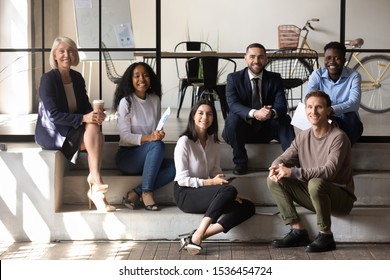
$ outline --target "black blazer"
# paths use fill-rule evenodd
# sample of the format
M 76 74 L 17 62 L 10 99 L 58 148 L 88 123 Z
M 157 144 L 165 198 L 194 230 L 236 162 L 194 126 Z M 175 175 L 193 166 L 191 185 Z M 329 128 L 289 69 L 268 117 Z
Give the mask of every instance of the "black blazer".
M 252 97 L 252 85 L 249 78 L 248 69 L 247 67 L 242 70 L 229 74 L 227 77 L 226 96 L 229 107 L 229 112 L 239 115 L 243 120 L 247 120 L 250 109 L 251 111 Z M 287 111 L 287 103 L 282 80 L 280 73 L 270 72 L 264 69 L 263 71 L 262 84 L 262 105 L 272 105 L 272 108 L 276 110 L 279 117 L 286 115 Z
M 41 77 L 39 92 L 39 100 L 38 117 L 35 132 L 35 140 L 42 148 L 47 149 L 56 150 L 61 148 L 64 142 L 68 132 L 72 128 L 77 129 L 81 124 L 83 115 L 92 111 L 93 110 L 86 92 L 85 83 L 84 79 L 80 73 L 71 69 L 70 73 L 76 98 L 77 108 L 74 113 L 69 113 L 68 104 L 63 83 L 58 69 L 53 69 Z

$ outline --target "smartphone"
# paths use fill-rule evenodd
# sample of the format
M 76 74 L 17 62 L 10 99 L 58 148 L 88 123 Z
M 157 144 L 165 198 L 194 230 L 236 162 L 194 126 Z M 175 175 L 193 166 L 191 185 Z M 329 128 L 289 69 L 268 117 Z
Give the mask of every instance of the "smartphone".
M 226 180 L 230 183 L 237 177 L 227 177 Z

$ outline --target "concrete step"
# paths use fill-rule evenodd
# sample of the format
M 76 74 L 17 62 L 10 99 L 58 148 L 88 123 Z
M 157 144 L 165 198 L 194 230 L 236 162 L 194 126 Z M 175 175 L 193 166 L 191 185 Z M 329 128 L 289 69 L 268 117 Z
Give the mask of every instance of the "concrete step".
M 387 159 L 390 158 L 390 143 L 356 143 L 352 148 L 352 160 L 354 170 L 390 171 L 390 161 Z M 280 144 L 272 141 L 270 144 L 247 144 L 246 147 L 249 157 L 248 168 L 254 170 L 266 170 L 270 166 L 274 159 L 282 153 L 282 150 Z M 118 143 L 114 142 L 109 142 L 104 145 L 102 168 L 105 169 L 116 169 L 115 159 L 115 155 L 118 148 Z M 227 144 L 223 142 L 220 144 L 221 164 L 222 169 L 227 170 L 233 170 L 234 166 L 232 159 L 232 148 Z M 84 170 L 88 169 L 87 157 L 86 153 L 81 153 L 76 165 L 69 163 L 67 164 L 68 169 L 73 169 Z M 174 142 L 166 142 L 166 157 L 173 158 L 173 154 L 176 143 Z
M 272 143 L 270 144 L 250 144 L 246 145 L 247 150 L 249 157 L 248 165 L 250 169 L 256 170 L 263 169 L 267 169 L 275 158 L 283 152 L 279 143 Z M 118 143 L 111 142 L 105 143 L 103 155 L 102 169 L 116 169 L 115 157 L 118 147 Z M 232 148 L 227 144 L 222 142 L 220 145 L 221 153 L 221 168 L 227 170 L 231 170 L 234 168 L 234 164 L 232 160 Z M 69 163 L 69 169 L 74 169 L 83 170 L 88 168 L 87 155 L 86 153 L 81 153 L 77 161 L 77 165 L 73 165 Z M 174 150 L 176 142 L 166 142 L 166 158 L 173 158 Z
M 87 210 L 87 201 L 86 194 L 88 187 L 85 180 L 88 174 L 86 157 L 82 154 L 76 166 L 70 165 L 64 175 L 63 184 L 63 203 L 55 214 L 61 217 L 57 220 L 78 220 L 77 224 L 88 230 L 69 233 L 69 230 L 59 230 L 57 239 L 130 239 L 139 240 L 162 239 L 172 240 L 177 239 L 178 234 L 189 231 L 197 227 L 203 215 L 184 213 L 176 207 L 173 195 L 173 182 L 155 192 L 155 199 L 163 209 L 157 213 L 147 211 L 143 209 L 129 210 L 120 205 L 123 196 L 127 191 L 140 183 L 142 176 L 123 176 L 116 168 L 114 158 L 117 148 L 117 143 L 106 143 L 102 174 L 106 183 L 110 186 L 107 196 L 108 201 L 117 205 L 119 209 L 113 213 L 102 214 Z M 388 234 L 390 214 L 390 189 L 388 185 L 390 178 L 390 166 L 386 159 L 390 145 L 358 143 L 353 147 L 354 169 L 354 178 L 358 200 L 350 215 L 342 217 L 332 217 L 332 223 L 336 240 L 340 242 L 386 242 L 390 241 Z M 253 171 L 237 178 L 232 182 L 241 194 L 253 200 L 257 206 L 256 215 L 227 234 L 220 234 L 212 238 L 233 241 L 253 241 L 268 242 L 283 235 L 288 230 L 277 213 L 278 211 L 266 185 L 267 169 L 273 160 L 282 152 L 279 144 L 273 144 L 247 145 L 248 154 L 252 155 L 249 161 L 249 167 Z M 220 144 L 222 167 L 228 176 L 232 175 L 233 164 L 231 158 L 232 151 L 229 145 Z M 315 214 L 309 211 L 299 207 L 302 218 L 313 239 L 317 233 Z M 167 143 L 166 156 L 172 158 L 175 143 Z M 114 224 L 114 227 L 105 227 L 100 224 L 103 219 L 105 224 Z M 386 225 L 381 228 L 377 225 Z
M 165 206 L 158 212 L 148 211 L 141 209 L 132 210 L 120 208 L 115 212 L 109 213 L 99 213 L 95 211 L 86 210 L 86 206 L 79 206 L 69 205 L 63 207 L 60 213 L 56 213 L 52 230 L 49 234 L 52 240 L 83 240 L 87 239 L 98 240 L 178 240 L 178 235 L 190 231 L 198 226 L 203 216 L 199 214 L 192 214 L 184 213 L 175 206 Z M 355 207 L 349 216 L 332 217 L 332 225 L 336 242 L 390 242 L 389 228 L 390 220 L 390 208 L 365 208 Z M 277 212 L 277 207 L 257 207 L 255 215 L 226 234 L 220 233 L 209 240 L 246 241 L 269 242 L 284 235 L 290 228 L 284 225 Z M 308 230 L 312 239 L 317 235 L 316 220 L 315 214 L 302 208 L 297 207 L 303 222 Z
M 356 206 L 390 206 L 390 188 L 388 184 L 390 177 L 390 163 L 387 159 L 390 155 L 390 144 L 384 143 L 358 143 L 352 147 L 355 186 L 358 199 Z M 239 192 L 253 200 L 258 205 L 275 205 L 266 186 L 266 179 L 268 172 L 268 168 L 272 162 L 282 151 L 279 143 L 247 145 L 248 154 L 252 155 L 249 161 L 249 168 L 253 171 L 236 179 L 233 184 L 238 188 Z M 141 180 L 141 176 L 124 176 L 116 169 L 115 156 L 118 147 L 118 143 L 105 143 L 102 171 L 105 181 L 111 187 L 107 195 L 109 201 L 117 204 L 121 203 L 122 198 L 127 191 L 137 186 Z M 65 161 L 66 165 L 64 179 L 63 204 L 79 204 L 87 203 L 86 193 L 88 189 L 86 181 L 88 164 L 86 154 L 82 152 L 76 166 Z M 228 176 L 232 176 L 233 164 L 231 158 L 232 151 L 229 145 L 223 143 L 220 145 L 221 151 L 221 161 L 222 167 Z M 155 193 L 157 201 L 162 204 L 171 205 L 175 203 L 172 190 L 173 182 Z M 166 143 L 166 157 L 173 157 L 175 143 Z
M 112 213 L 99 213 L 94 210 L 88 210 L 86 197 L 87 187 L 86 178 L 88 174 L 85 155 L 81 156 L 77 165 L 69 164 L 59 151 L 45 151 L 33 144 L 9 144 L 7 152 L 0 152 L 0 241 L 25 241 L 82 240 L 86 239 L 103 240 L 113 240 L 126 239 L 141 240 L 162 239 L 175 240 L 179 234 L 196 228 L 203 215 L 182 213 L 173 203 L 172 183 L 156 192 L 156 200 L 163 206 L 160 212 L 153 212 L 142 209 L 132 211 L 119 205 L 119 210 Z M 357 143 L 353 148 L 353 162 L 355 173 L 356 193 L 358 200 L 350 215 L 332 218 L 336 242 L 390 242 L 390 204 L 389 181 L 390 163 L 388 159 L 390 151 L 390 144 Z M 240 241 L 269 241 L 285 234 L 288 230 L 278 215 L 272 215 L 277 211 L 265 183 L 269 163 L 281 152 L 279 144 L 265 144 L 263 145 L 248 145 L 248 149 L 253 156 L 250 160 L 250 165 L 255 171 L 238 178 L 233 182 L 242 194 L 254 200 L 258 206 L 256 215 L 227 234 L 219 234 L 213 238 Z M 129 188 L 138 184 L 142 180 L 140 176 L 122 176 L 115 168 L 114 156 L 117 148 L 117 143 L 106 143 L 102 172 L 105 180 L 111 186 L 107 196 L 110 201 L 119 204 L 123 195 Z M 300 208 L 303 220 L 313 237 L 317 234 L 315 214 Z M 232 169 L 230 146 L 221 143 L 222 161 L 223 167 L 229 174 Z M 173 156 L 174 143 L 167 145 L 167 156 Z
M 354 174 L 355 187 L 356 195 L 358 199 L 355 205 L 372 207 L 383 206 L 390 206 L 390 189 L 389 185 L 390 177 L 390 172 L 377 172 L 361 171 Z M 237 177 L 232 183 L 238 190 L 240 194 L 251 199 L 257 206 L 263 206 L 276 205 L 267 187 L 266 180 L 268 172 L 264 171 L 256 171 Z M 84 170 L 73 170 L 67 172 L 63 179 L 64 187 L 62 200 L 64 204 L 87 204 L 87 196 L 88 186 L 86 179 L 88 172 Z M 137 186 L 141 181 L 142 176 L 125 176 L 116 170 L 103 170 L 102 173 L 105 181 L 109 186 L 109 190 L 106 195 L 109 202 L 115 204 L 120 204 L 124 195 L 131 189 Z M 155 192 L 155 201 L 162 205 L 175 205 L 175 201 L 173 195 L 173 186 L 173 182 Z M 229 170 L 226 176 L 234 176 Z

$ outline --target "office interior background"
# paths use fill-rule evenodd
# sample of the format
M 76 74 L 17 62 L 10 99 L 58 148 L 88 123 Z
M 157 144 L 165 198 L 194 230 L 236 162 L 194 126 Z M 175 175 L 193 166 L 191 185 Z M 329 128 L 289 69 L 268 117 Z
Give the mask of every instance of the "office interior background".
M 277 25 L 292 24 L 302 27 L 309 18 L 320 18 L 319 22 L 312 23 L 316 30 L 311 32 L 308 39 L 311 47 L 321 53 L 324 45 L 330 41 L 339 40 L 344 27 L 346 39 L 361 37 L 365 40 L 364 49 L 389 50 L 390 40 L 388 35 L 390 4 L 389 0 L 330 0 L 326 1 L 310 0 L 243 0 L 239 1 L 227 0 L 0 0 L 0 114 L 23 115 L 37 112 L 39 82 L 43 72 L 49 71 L 49 52 L 54 38 L 60 35 L 69 36 L 78 42 L 80 37 L 75 9 L 76 5 L 85 9 L 96 8 L 97 2 L 114 7 L 118 14 L 103 9 L 103 31 L 107 27 L 106 16 L 115 21 L 127 10 L 136 51 L 149 48 L 156 48 L 157 2 L 161 2 L 161 51 L 172 51 L 177 43 L 184 40 L 201 40 L 210 43 L 216 52 L 244 52 L 247 45 L 253 42 L 261 42 L 269 49 L 276 49 L 278 45 Z M 81 204 L 82 212 L 55 212 L 63 202 L 59 198 L 62 194 L 65 171 L 64 162 L 57 163 L 57 153 L 38 149 L 31 143 L 14 143 L 14 147 L 28 146 L 26 152 L 21 155 L 18 150 L 2 154 L 0 184 L 8 187 L 2 189 L 1 220 L 0 227 L 2 239 L 17 240 L 48 240 L 55 235 L 56 239 L 87 239 L 123 236 L 149 238 L 145 231 L 139 231 L 134 222 L 142 224 L 144 216 L 134 213 L 131 219 L 127 219 L 128 212 L 118 212 L 122 222 L 118 222 L 117 214 L 105 218 L 104 228 L 94 212 L 84 212 L 87 203 Z M 376 114 L 382 116 L 381 122 L 369 121 L 366 126 L 377 126 L 382 139 L 368 137 L 354 149 L 355 165 L 361 176 L 357 178 L 363 208 L 346 220 L 346 231 L 340 231 L 340 236 L 353 241 L 364 239 L 372 242 L 388 240 L 388 227 L 379 225 L 387 225 L 388 187 L 388 159 L 389 128 L 381 123 L 388 123 L 388 114 Z M 76 69 L 84 74 L 91 101 L 101 94 L 106 103 L 106 108 L 110 107 L 115 85 L 107 78 L 103 61 L 101 65 L 96 59 L 84 59 Z M 178 81 L 174 59 L 161 59 L 161 79 L 163 88 L 162 107 L 177 107 Z M 131 62 L 132 56 L 130 51 L 114 61 L 117 72 L 121 75 Z M 163 229 L 161 236 L 175 238 L 176 234 L 184 231 L 180 223 L 189 220 L 184 213 L 174 231 L 169 226 Z M 113 182 L 121 182 L 115 194 L 119 203 L 128 186 L 127 179 L 114 178 Z M 78 184 L 69 184 L 70 188 L 86 183 L 84 175 L 71 175 L 69 179 L 76 178 Z M 110 163 L 117 147 L 116 143 L 107 143 Z M 93 44 L 79 47 L 95 49 L 88 54 L 98 55 L 99 40 Z M 24 127 L 25 123 L 17 122 L 6 123 L 0 120 L 0 124 L 6 129 L 12 125 Z M 355 256 L 367 256 L 347 247 L 339 256 L 343 256 L 346 251 Z M 341 3 L 345 4 L 345 27 L 341 25 Z M 186 114 L 182 113 L 179 120 L 171 118 L 176 123 L 185 123 Z M 224 165 L 231 165 L 231 155 L 225 153 Z M 99 37 L 97 24 L 95 30 L 84 35 Z M 238 70 L 245 66 L 243 59 L 237 59 Z M 81 26 L 88 26 L 87 18 L 81 17 Z M 190 104 L 188 94 L 184 106 L 188 108 Z M 265 150 L 271 156 L 275 148 Z M 386 205 L 384 209 L 376 209 L 376 205 Z M 160 224 L 152 224 L 147 220 L 147 224 L 160 228 Z M 80 189 L 84 193 L 76 196 L 86 198 L 85 191 Z M 265 159 L 256 156 L 256 163 Z M 388 247 L 381 245 L 384 252 L 388 252 Z M 113 36 L 113 31 L 101 35 Z M 104 122 L 110 124 L 113 128 L 116 122 Z M 298 256 L 294 250 L 291 255 Z M 142 61 L 142 57 L 134 57 Z M 32 122 L 27 125 L 29 130 Z
M 345 3 L 345 39 L 364 38 L 364 49 L 388 49 L 390 45 L 388 30 L 390 23 L 390 2 L 386 0 L 335 0 L 321 1 L 299 0 L 276 0 L 272 1 L 258 0 L 162 0 L 161 5 L 161 51 L 172 51 L 178 42 L 188 40 L 205 41 L 211 45 L 215 51 L 226 52 L 244 52 L 247 45 L 253 42 L 260 42 L 268 49 L 278 49 L 277 26 L 283 24 L 292 24 L 302 27 L 309 18 L 320 18 L 319 22 L 312 23 L 316 30 L 310 32 L 308 40 L 311 47 L 322 54 L 325 43 L 340 40 L 341 19 L 341 3 Z M 0 4 L 0 114 L 29 114 L 37 111 L 39 81 L 42 73 L 49 71 L 49 52 L 54 38 L 59 35 L 71 37 L 79 44 L 80 32 L 79 27 L 85 23 L 86 18 L 76 19 L 76 7 L 95 8 L 99 0 L 2 0 Z M 107 18 L 115 21 L 116 12 L 127 11 L 135 48 L 156 48 L 156 0 L 101 0 L 102 5 L 114 7 L 115 12 L 102 9 L 102 31 L 108 22 Z M 106 107 L 110 108 L 115 85 L 107 77 L 103 60 L 101 76 L 99 74 L 99 61 L 86 58 L 75 69 L 83 73 L 91 100 L 101 96 L 106 102 Z M 178 80 L 174 59 L 161 59 L 161 79 L 163 91 L 162 106 L 177 108 Z M 142 60 L 142 56 L 133 58 L 129 50 L 129 56 L 123 55 L 118 59 L 114 59 L 115 67 L 119 74 L 123 73 L 133 59 Z M 245 67 L 243 59 L 237 59 L 237 70 Z M 42 63 L 42 48 L 46 49 L 44 67 Z M 94 45 L 79 47 L 99 48 L 98 39 Z M 190 99 L 186 98 L 184 107 L 190 107 Z M 98 38 L 98 25 L 97 32 L 91 32 L 90 36 Z M 99 87 L 99 77 L 103 77 L 101 91 Z M 118 47 L 111 44 L 111 48 Z

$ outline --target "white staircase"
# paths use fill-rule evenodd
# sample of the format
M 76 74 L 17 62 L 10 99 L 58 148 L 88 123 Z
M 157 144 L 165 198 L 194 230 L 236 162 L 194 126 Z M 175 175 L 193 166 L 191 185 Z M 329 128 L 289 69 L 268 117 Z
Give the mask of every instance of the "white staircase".
M 184 213 L 176 207 L 173 195 L 173 182 L 155 192 L 155 199 L 161 206 L 161 211 L 157 212 L 147 211 L 143 209 L 130 210 L 120 205 L 123 195 L 131 188 L 136 186 L 141 180 L 141 176 L 124 176 L 116 170 L 114 159 L 118 143 L 105 143 L 102 171 L 105 181 L 110 187 L 106 198 L 118 207 L 118 211 L 111 213 L 100 213 L 88 209 L 86 176 L 88 175 L 86 155 L 82 153 L 76 166 L 67 162 L 60 152 L 52 151 L 42 151 L 37 145 L 29 143 L 8 144 L 8 152 L 0 152 L 0 241 L 37 241 L 70 240 L 119 240 L 123 239 L 140 240 L 175 240 L 180 233 L 187 232 L 197 227 L 202 215 Z M 384 143 L 375 144 L 359 143 L 353 147 L 353 160 L 354 176 L 358 200 L 349 216 L 333 217 L 333 230 L 337 242 L 390 242 L 390 183 L 390 144 Z M 282 152 L 279 143 L 247 145 L 248 153 L 251 157 L 249 161 L 250 173 L 236 178 L 233 182 L 241 194 L 253 200 L 257 207 L 256 215 L 228 233 L 216 235 L 214 239 L 267 242 L 284 234 L 288 229 L 277 214 L 277 209 L 266 185 L 267 168 L 274 158 Z M 220 144 L 222 168 L 229 174 L 233 168 L 231 157 L 232 153 L 230 145 Z M 315 214 L 300 208 L 304 222 L 313 238 L 317 233 Z M 167 143 L 166 156 L 172 157 L 175 143 Z

